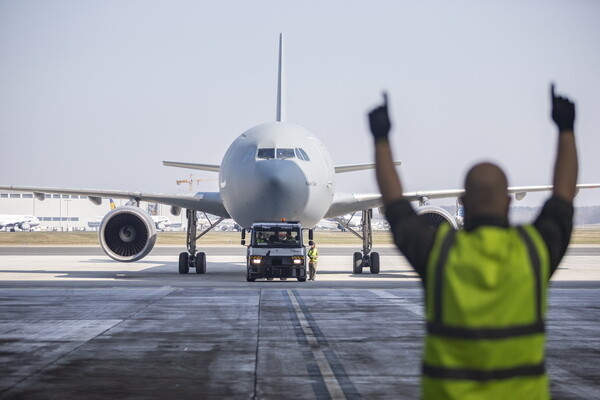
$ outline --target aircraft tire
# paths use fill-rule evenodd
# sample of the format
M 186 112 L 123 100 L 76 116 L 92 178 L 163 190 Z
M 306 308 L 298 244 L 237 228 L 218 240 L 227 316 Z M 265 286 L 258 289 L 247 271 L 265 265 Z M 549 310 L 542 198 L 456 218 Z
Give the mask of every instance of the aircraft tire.
M 254 282 L 256 278 L 254 278 L 250 277 L 250 273 L 248 270 L 247 275 L 247 282 Z
M 297 278 L 298 282 L 306 282 L 306 277 L 302 278 Z
M 189 266 L 188 264 L 189 258 L 189 254 L 186 252 L 182 252 L 179 256 L 179 273 L 182 274 L 188 274 L 189 270 Z
M 373 274 L 379 274 L 380 270 L 380 258 L 379 253 L 375 252 L 372 252 L 370 256 L 370 272 Z
M 361 274 L 362 272 L 362 265 L 363 261 L 362 258 L 362 253 L 356 251 L 353 255 L 353 273 L 356 274 Z
M 206 256 L 204 252 L 198 252 L 196 256 L 195 261 L 196 273 L 199 274 L 204 274 L 206 271 Z

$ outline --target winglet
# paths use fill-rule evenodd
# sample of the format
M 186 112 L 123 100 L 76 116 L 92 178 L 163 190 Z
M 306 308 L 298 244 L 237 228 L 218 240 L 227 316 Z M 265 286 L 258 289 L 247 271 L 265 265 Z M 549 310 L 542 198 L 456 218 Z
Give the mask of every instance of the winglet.
M 283 48 L 283 33 L 280 33 L 279 42 L 279 51 L 278 74 L 277 100 L 276 122 L 281 122 L 285 121 L 286 117 L 285 106 L 285 73 L 284 69 Z

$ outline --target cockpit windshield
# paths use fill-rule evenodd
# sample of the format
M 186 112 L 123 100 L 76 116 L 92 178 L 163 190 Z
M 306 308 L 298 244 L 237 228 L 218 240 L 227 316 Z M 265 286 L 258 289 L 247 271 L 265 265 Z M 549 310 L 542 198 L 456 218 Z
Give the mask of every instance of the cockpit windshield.
M 296 148 L 296 153 L 298 158 L 305 161 L 310 161 L 310 159 L 304 150 L 305 149 L 300 148 Z
M 286 159 L 293 158 L 295 157 L 294 150 L 295 149 L 289 148 L 277 148 L 277 158 L 280 159 Z
M 275 158 L 275 149 L 273 148 L 260 148 L 262 149 L 258 149 L 257 158 L 266 159 L 271 159 Z
M 311 161 L 304 149 L 300 148 L 263 148 L 259 148 L 257 154 L 257 158 L 262 159 L 275 159 L 273 158 L 282 159 L 286 159 L 297 158 L 304 161 Z

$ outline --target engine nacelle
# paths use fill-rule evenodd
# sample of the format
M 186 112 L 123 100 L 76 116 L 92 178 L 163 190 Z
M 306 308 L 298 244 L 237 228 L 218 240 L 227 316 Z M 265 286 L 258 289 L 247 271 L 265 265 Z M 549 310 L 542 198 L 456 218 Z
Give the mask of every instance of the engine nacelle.
M 444 209 L 440 207 L 432 206 L 422 206 L 424 207 L 419 207 L 416 211 L 419 216 L 424 216 L 428 224 L 436 228 L 444 222 L 448 222 L 454 229 L 458 229 L 458 224 L 456 218 L 450 213 Z
M 30 230 L 31 228 L 30 224 L 28 223 L 23 223 L 19 225 L 19 228 L 22 230 Z
M 100 225 L 99 234 L 100 243 L 105 253 L 110 257 L 117 261 L 124 262 L 131 262 L 136 261 L 146 256 L 152 249 L 156 241 L 157 234 L 155 224 L 150 215 L 146 212 L 138 207 L 132 206 L 123 206 L 110 211 L 103 219 Z

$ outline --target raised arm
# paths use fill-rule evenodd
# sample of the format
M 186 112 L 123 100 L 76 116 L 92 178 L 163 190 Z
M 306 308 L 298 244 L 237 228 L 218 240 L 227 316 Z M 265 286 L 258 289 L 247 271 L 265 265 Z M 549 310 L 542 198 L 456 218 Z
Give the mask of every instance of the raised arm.
M 555 162 L 553 182 L 554 187 L 553 191 L 554 195 L 572 203 L 576 193 L 576 186 L 578 170 L 578 161 L 574 133 L 575 108 L 574 103 L 565 97 L 555 96 L 554 83 L 551 86 L 552 118 L 559 130 L 557 157 Z
M 383 93 L 384 103 L 369 113 L 369 120 L 371 132 L 375 141 L 375 149 L 376 175 L 379 188 L 381 192 L 384 205 L 385 206 L 402 197 L 403 189 L 398 174 L 394 165 L 391 149 L 388 140 L 388 135 L 391 128 L 391 124 L 389 119 L 387 105 L 387 94 Z

